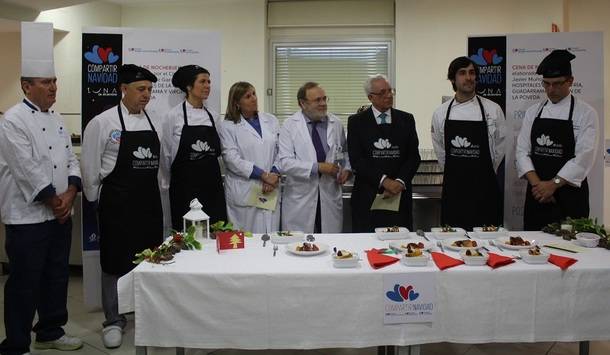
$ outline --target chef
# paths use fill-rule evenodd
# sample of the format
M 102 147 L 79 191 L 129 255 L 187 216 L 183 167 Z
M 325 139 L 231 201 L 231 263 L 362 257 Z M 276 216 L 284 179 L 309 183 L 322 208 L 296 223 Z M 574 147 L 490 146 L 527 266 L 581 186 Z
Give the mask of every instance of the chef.
M 71 214 L 74 200 L 81 187 L 79 163 L 72 149 L 70 134 L 62 117 L 51 109 L 56 100 L 57 80 L 55 76 L 53 54 L 53 25 L 49 23 L 36 23 L 24 22 L 21 27 L 22 51 L 21 86 L 25 98 L 7 111 L 0 123 L 0 214 L 6 229 L 6 250 L 10 272 L 4 288 L 4 321 L 6 337 L 0 345 L 0 354 L 29 354 L 32 330 L 36 335 L 34 349 L 76 350 L 84 345 L 80 339 L 66 335 L 62 328 L 68 321 L 67 296 L 72 225 Z M 31 327 L 36 313 L 39 317 L 36 325 Z
M 132 261 L 135 254 L 147 248 L 152 248 L 162 243 L 163 229 L 163 220 L 159 187 L 157 178 L 160 152 L 160 144 L 157 132 L 159 124 L 145 109 L 151 97 L 152 85 L 157 79 L 154 74 L 144 68 L 131 64 L 125 64 L 119 70 L 120 87 L 123 97 L 119 104 L 93 118 L 85 128 L 82 145 L 82 167 L 85 197 L 90 201 L 98 201 L 98 210 L 100 237 L 100 254 L 102 273 L 102 301 L 105 317 L 102 341 L 107 348 L 115 348 L 120 346 L 122 341 L 122 333 L 126 323 L 125 316 L 118 313 L 117 279 L 135 267 Z
M 524 210 L 524 230 L 539 230 L 547 224 L 560 221 L 568 217 L 576 218 L 589 216 L 589 192 L 587 177 L 594 163 L 599 139 L 597 113 L 589 104 L 571 94 L 571 87 L 574 82 L 570 62 L 576 57 L 567 50 L 555 50 L 542 60 L 537 69 L 537 74 L 542 76 L 542 83 L 547 99 L 529 108 L 526 112 L 517 142 L 516 154 L 518 175 L 528 180 Z
M 365 80 L 364 89 L 371 104 L 370 108 L 350 117 L 348 123 L 348 145 L 350 159 L 355 170 L 354 188 L 351 196 L 353 232 L 373 232 L 375 227 L 394 226 L 412 227 L 412 192 L 411 181 L 416 172 L 420 162 L 418 147 L 418 139 L 413 114 L 392 108 L 395 92 L 384 75 L 374 75 Z M 398 199 L 396 208 L 371 209 L 378 195 L 383 199 Z
M 443 184 L 441 203 L 441 224 L 462 227 L 468 230 L 477 227 L 502 224 L 501 208 L 502 194 L 497 181 L 496 172 L 504 156 L 505 119 L 501 107 L 492 101 L 476 95 L 476 87 L 479 70 L 477 65 L 466 57 L 458 57 L 451 62 L 448 69 L 448 76 L 456 95 L 435 110 L 432 119 L 432 142 L 440 166 L 444 167 Z
M 297 91 L 297 100 L 301 109 L 286 119 L 280 129 L 279 148 L 280 170 L 287 176 L 282 195 L 281 221 L 282 229 L 319 233 L 341 233 L 343 222 L 342 186 L 351 175 L 351 167 L 347 154 L 347 148 L 344 128 L 339 118 L 327 112 L 328 99 L 324 89 L 314 82 L 307 82 Z
M 163 121 L 163 130 L 161 172 L 165 189 L 169 188 L 172 227 L 176 230 L 183 230 L 183 216 L 189 211 L 189 202 L 196 197 L 201 203 L 206 214 L 210 216 L 210 223 L 227 220 L 225 196 L 222 181 L 219 160 L 221 153 L 220 139 L 217 129 L 220 119 L 218 114 L 207 107 L 206 102 L 210 93 L 211 83 L 209 70 L 197 65 L 187 65 L 177 69 L 172 78 L 172 84 L 184 92 L 186 96 L 184 101 L 170 110 Z

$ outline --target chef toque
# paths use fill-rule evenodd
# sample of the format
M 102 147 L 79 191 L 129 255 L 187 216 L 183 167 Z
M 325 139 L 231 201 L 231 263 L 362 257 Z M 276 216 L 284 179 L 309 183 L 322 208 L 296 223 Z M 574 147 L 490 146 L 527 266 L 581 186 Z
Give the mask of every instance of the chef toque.
M 31 22 L 21 22 L 21 76 L 33 78 L 50 78 L 55 77 L 53 46 L 53 23 Z
M 564 49 L 559 50 L 554 50 L 542 60 L 537 69 L 536 73 L 543 76 L 543 78 L 553 78 L 572 75 L 571 65 L 570 61 L 574 59 L 575 55 Z

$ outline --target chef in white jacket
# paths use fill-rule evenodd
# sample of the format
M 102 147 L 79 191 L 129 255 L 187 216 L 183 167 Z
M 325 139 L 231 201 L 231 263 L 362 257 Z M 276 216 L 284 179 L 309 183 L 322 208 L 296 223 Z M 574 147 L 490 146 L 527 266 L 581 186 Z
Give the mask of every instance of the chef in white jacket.
M 270 114 L 258 111 L 257 98 L 255 88 L 248 82 L 237 82 L 230 88 L 226 113 L 219 132 L 222 146 L 222 154 L 226 169 L 225 178 L 225 190 L 227 202 L 227 213 L 229 221 L 241 228 L 256 233 L 263 233 L 277 231 L 279 227 L 280 213 L 278 200 L 279 178 L 278 144 L 279 126 L 277 118 Z
M 10 272 L 4 288 L 4 321 L 6 337 L 0 345 L 0 354 L 20 354 L 29 353 L 32 330 L 36 335 L 34 349 L 76 350 L 84 345 L 80 339 L 67 336 L 62 328 L 68 320 L 67 299 L 72 222 L 71 212 L 76 193 L 82 189 L 78 161 L 72 150 L 70 135 L 62 117 L 51 109 L 56 100 L 57 87 L 53 59 L 53 28 L 51 23 L 22 23 L 22 56 L 21 87 L 25 98 L 7 111 L 0 123 L 0 214 L 6 229 L 6 250 Z M 36 312 L 39 316 L 36 325 L 32 327 Z
M 352 174 L 347 152 L 347 144 L 343 125 L 337 117 L 326 112 L 328 99 L 323 88 L 313 82 L 308 82 L 298 89 L 297 98 L 301 110 L 286 119 L 280 131 L 279 148 L 280 169 L 286 176 L 282 194 L 282 229 L 319 233 L 341 233 L 343 220 L 342 186 Z

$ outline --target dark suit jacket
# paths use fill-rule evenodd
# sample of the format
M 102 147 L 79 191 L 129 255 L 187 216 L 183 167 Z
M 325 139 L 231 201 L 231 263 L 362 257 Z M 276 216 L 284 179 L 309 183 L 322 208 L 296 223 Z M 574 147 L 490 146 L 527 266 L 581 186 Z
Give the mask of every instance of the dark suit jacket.
M 400 159 L 389 165 L 383 166 L 379 160 L 371 158 L 372 143 L 380 132 L 371 107 L 363 112 L 350 116 L 348 122 L 348 150 L 350 162 L 355 174 L 354 190 L 352 194 L 352 220 L 355 232 L 371 231 L 371 229 L 387 221 L 381 221 L 375 217 L 379 212 L 370 212 L 370 207 L 377 193 L 384 191 L 378 187 L 383 174 L 393 179 L 401 179 L 405 184 L 407 189 L 402 193 L 400 212 L 402 216 L 398 221 L 404 226 L 411 227 L 412 222 L 411 181 L 417 170 L 420 162 L 418 147 L 418 139 L 413 114 L 394 109 L 391 110 L 391 122 L 392 142 L 400 144 Z M 386 216 L 393 213 L 386 211 Z

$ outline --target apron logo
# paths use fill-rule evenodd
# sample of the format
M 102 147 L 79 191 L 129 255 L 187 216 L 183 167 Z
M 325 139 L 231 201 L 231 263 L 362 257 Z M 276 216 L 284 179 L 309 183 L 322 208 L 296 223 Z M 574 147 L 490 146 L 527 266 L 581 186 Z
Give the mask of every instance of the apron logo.
M 535 140 L 540 146 L 551 146 L 555 143 L 549 138 L 551 137 L 543 134 Z
M 192 144 L 191 147 L 194 151 L 199 152 L 206 152 L 210 150 L 210 148 L 207 142 L 202 142 L 201 140 L 197 140 L 196 143 Z
M 136 158 L 141 159 L 153 158 L 153 155 L 150 149 L 151 148 L 144 148 L 140 146 L 139 146 L 137 150 L 133 152 L 133 154 Z
M 391 148 L 391 144 L 388 139 L 379 138 L 379 140 L 373 143 L 373 146 L 378 149 L 382 150 Z
M 464 137 L 456 136 L 451 142 L 452 145 L 457 148 L 467 148 L 471 146 L 471 144 L 466 137 Z
M 121 131 L 117 129 L 111 131 L 109 136 L 111 143 L 117 144 L 120 143 L 121 133 Z

